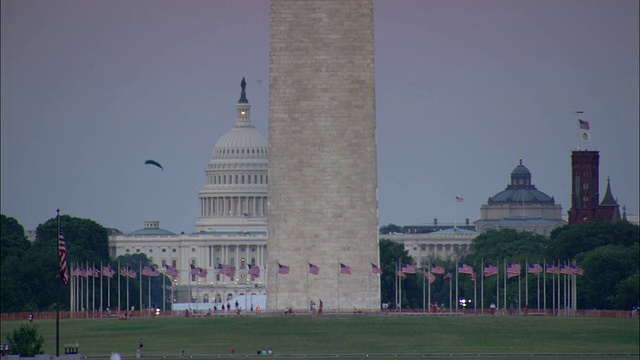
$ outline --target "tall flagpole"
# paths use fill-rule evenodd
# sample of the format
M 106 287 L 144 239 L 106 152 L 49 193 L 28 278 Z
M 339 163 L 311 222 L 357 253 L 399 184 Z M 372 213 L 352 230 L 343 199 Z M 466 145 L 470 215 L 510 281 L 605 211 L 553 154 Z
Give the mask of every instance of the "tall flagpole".
M 139 271 L 140 283 L 139 288 L 140 306 L 139 310 L 140 314 L 140 317 L 142 317 L 143 303 L 143 278 L 141 261 L 139 261 Z
M 483 315 L 484 313 L 484 272 L 485 266 L 483 258 L 481 260 L 481 267 L 480 271 L 481 275 L 481 311 Z
M 456 313 L 458 310 L 459 299 L 458 286 L 458 272 L 459 264 L 457 260 L 456 261 L 455 269 L 456 275 L 456 296 L 455 305 Z
M 122 270 L 120 265 L 120 261 L 118 259 L 117 277 L 118 281 L 117 302 L 118 306 L 117 307 L 118 312 L 121 311 L 121 272 Z
M 504 285 L 503 286 L 503 300 L 504 304 L 503 304 L 505 312 L 506 312 L 507 306 L 507 299 L 506 301 L 507 295 L 507 270 L 506 259 L 504 259 L 503 264 L 504 269 L 503 278 Z
M 528 275 L 529 269 L 528 258 L 526 259 L 525 274 L 525 304 L 528 308 L 528 299 L 529 301 L 528 292 Z
M 85 301 L 86 307 L 85 305 L 86 311 L 86 317 L 88 320 L 89 316 L 89 273 L 88 269 L 89 269 L 88 265 L 88 261 L 86 261 L 86 265 L 87 273 L 85 284 L 86 282 L 86 292 L 85 290 L 86 298 L 86 303 Z
M 103 278 L 104 274 L 102 273 L 103 271 L 103 265 L 101 260 L 99 272 L 100 274 L 100 316 L 102 319 L 103 303 Z
M 60 299 L 60 285 L 61 279 L 60 258 L 60 232 L 61 230 L 59 209 L 57 209 L 57 235 L 56 237 L 58 245 L 58 249 L 55 253 L 56 257 L 56 315 L 56 357 L 59 357 L 59 319 L 60 305 L 59 307 Z

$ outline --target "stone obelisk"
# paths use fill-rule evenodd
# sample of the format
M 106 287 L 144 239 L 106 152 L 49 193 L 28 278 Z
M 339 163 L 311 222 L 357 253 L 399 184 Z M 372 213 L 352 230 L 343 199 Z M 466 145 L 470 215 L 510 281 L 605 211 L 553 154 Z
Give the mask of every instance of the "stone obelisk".
M 374 57 L 372 0 L 272 0 L 270 24 L 270 84 L 268 250 L 267 306 L 270 311 L 292 310 L 309 310 L 311 301 L 317 310 L 321 300 L 324 312 L 333 311 L 351 312 L 355 310 L 379 309 L 379 275 L 372 273 L 372 264 L 379 265 L 378 236 Z M 317 275 L 309 272 L 310 264 L 319 268 Z

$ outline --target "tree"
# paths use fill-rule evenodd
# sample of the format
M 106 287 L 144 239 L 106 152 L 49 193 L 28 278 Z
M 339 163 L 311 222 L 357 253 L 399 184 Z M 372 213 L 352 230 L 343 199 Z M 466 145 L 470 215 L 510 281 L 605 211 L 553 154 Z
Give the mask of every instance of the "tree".
M 383 302 L 390 301 L 395 304 L 396 288 L 396 278 L 397 268 L 399 264 L 413 264 L 413 260 L 404 249 L 403 245 L 399 244 L 387 239 L 381 239 L 379 243 L 381 268 L 383 272 L 381 275 L 381 298 Z M 417 306 L 416 296 L 421 296 L 421 287 L 417 281 L 417 275 L 409 275 L 406 279 L 402 280 L 402 305 Z
M 38 324 L 21 324 L 19 328 L 13 330 L 6 338 L 8 342 L 11 346 L 10 350 L 12 354 L 18 354 L 21 356 L 33 356 L 42 353 L 42 346 L 44 343 L 44 339 L 42 335 L 38 333 Z
M 380 227 L 379 232 L 381 234 L 400 233 L 404 232 L 403 231 L 403 227 L 391 223 L 387 225 L 385 225 Z
M 4 214 L 0 214 L 0 221 L 1 229 L 0 233 L 1 251 L 1 255 L 0 260 L 4 261 L 9 256 L 14 256 L 19 257 L 23 254 L 30 248 L 31 244 L 26 238 L 23 226 L 13 217 L 8 217 Z

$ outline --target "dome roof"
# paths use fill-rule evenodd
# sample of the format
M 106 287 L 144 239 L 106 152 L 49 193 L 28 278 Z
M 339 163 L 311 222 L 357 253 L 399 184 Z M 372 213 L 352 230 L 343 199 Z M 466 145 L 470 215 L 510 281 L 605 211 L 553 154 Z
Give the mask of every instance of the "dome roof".
M 530 176 L 531 174 L 531 172 L 521 163 L 512 171 L 511 176 L 521 176 L 525 175 L 526 176 Z
M 241 84 L 242 91 L 240 99 L 236 105 L 236 121 L 233 127 L 219 139 L 214 147 L 212 157 L 212 162 L 218 162 L 218 160 L 267 159 L 268 141 L 266 137 L 256 130 L 250 119 L 250 112 L 251 106 L 246 97 L 246 83 L 244 77 Z
M 536 189 L 535 185 L 531 184 L 531 173 L 522 163 L 522 159 L 519 159 L 520 163 L 511 173 L 511 184 L 504 190 L 489 198 L 489 203 L 504 202 L 541 202 L 555 204 L 554 198 Z
M 212 159 L 231 159 L 254 158 L 265 158 L 267 154 L 268 144 L 267 138 L 255 129 L 254 125 L 246 126 L 239 126 L 236 124 L 233 128 L 221 137 L 217 142 L 213 151 Z
M 130 235 L 176 235 L 168 230 L 166 230 L 159 228 L 159 221 L 144 221 L 144 228 L 131 232 Z
M 520 188 L 510 185 L 506 189 L 500 192 L 489 199 L 489 203 L 502 202 L 549 202 L 554 203 L 554 199 L 548 195 L 536 189 L 535 186 L 531 185 L 525 188 L 521 187 Z

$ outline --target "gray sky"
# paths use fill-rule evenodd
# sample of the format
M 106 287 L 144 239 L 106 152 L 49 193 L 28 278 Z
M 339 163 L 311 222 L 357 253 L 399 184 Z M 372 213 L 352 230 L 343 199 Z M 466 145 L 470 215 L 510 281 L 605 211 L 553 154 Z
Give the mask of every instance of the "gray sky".
M 205 183 L 204 170 L 217 140 L 234 124 L 241 77 L 245 76 L 254 125 L 268 136 L 269 42 L 269 1 L 237 0 L 176 1 L 158 0 L 60 1 L 2 0 L 1 211 L 30 229 L 55 216 L 58 207 L 62 213 L 94 220 L 107 227 L 130 231 L 141 228 L 145 220 L 160 220 L 162 228 L 175 232 L 193 232 L 198 212 L 197 192 Z M 374 6 L 380 224 L 410 224 L 477 220 L 480 206 L 509 183 L 509 176 L 521 155 L 538 189 L 555 198 L 565 213 L 570 207 L 570 152 L 577 147 L 600 150 L 601 197 L 610 175 L 613 193 L 630 214 L 639 214 L 639 173 L 638 0 L 379 1 Z M 583 119 L 590 122 L 592 140 L 580 143 L 575 110 L 584 110 Z M 146 159 L 158 160 L 165 170 L 143 165 Z M 464 197 L 464 203 L 455 205 L 455 196 Z

